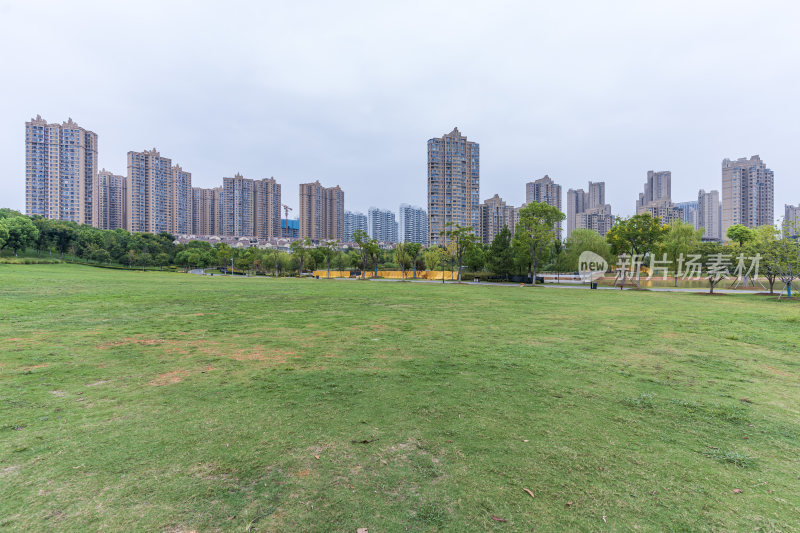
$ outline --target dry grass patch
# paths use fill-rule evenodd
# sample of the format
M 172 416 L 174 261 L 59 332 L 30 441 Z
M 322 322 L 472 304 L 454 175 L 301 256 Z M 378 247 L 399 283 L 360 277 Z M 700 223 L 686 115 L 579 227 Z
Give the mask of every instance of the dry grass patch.
M 149 382 L 153 386 L 162 386 L 166 385 L 179 383 L 190 372 L 187 370 L 177 370 L 161 374 L 154 379 Z

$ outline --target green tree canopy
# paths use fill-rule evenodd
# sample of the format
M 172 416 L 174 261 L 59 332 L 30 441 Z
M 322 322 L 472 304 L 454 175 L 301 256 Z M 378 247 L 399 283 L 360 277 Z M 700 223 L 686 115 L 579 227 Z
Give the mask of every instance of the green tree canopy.
M 558 209 L 545 203 L 532 202 L 519 210 L 519 222 L 515 230 L 515 240 L 519 235 L 519 241 L 527 247 L 530 258 L 532 282 L 535 285 L 536 271 L 539 263 L 542 258 L 542 252 L 549 247 L 556 239 L 556 224 L 565 219 L 565 215 Z

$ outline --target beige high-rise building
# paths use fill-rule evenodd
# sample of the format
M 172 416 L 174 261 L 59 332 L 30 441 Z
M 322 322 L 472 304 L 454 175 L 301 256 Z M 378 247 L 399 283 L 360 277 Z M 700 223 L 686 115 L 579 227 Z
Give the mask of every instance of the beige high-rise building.
M 671 199 L 671 171 L 648 171 L 647 176 L 647 180 L 644 186 L 644 192 L 639 194 L 639 198 L 636 202 L 636 214 L 650 214 L 652 217 L 660 219 L 663 225 L 667 225 L 671 224 L 673 220 L 682 220 L 682 210 L 673 203 Z
M 610 205 L 605 205 L 605 182 L 592 182 L 590 181 L 588 185 L 588 193 L 582 189 L 575 190 L 570 188 L 567 193 L 567 231 L 566 235 L 567 239 L 575 229 L 594 229 L 593 227 L 589 228 L 581 224 L 585 221 L 590 220 L 593 226 L 604 228 L 609 224 L 613 224 L 613 218 L 610 211 Z M 580 217 L 579 215 L 590 211 L 594 218 L 590 218 Z M 605 215 L 612 219 L 599 222 L 595 220 Z
M 170 232 L 175 235 L 184 235 L 192 233 L 193 210 L 191 173 L 183 170 L 180 165 L 172 166 L 169 185 L 170 195 L 170 205 L 169 220 Z
M 703 240 L 718 241 L 721 239 L 721 207 L 719 195 L 719 191 L 713 190 L 707 193 L 701 188 L 698 193 L 697 212 L 697 222 L 696 229 L 703 228 Z
M 238 173 L 233 177 L 223 177 L 223 235 L 237 237 L 255 237 L 255 185 L 254 180 L 244 178 Z
M 547 175 L 542 178 L 526 184 L 526 205 L 532 202 L 545 203 L 562 211 L 562 190 L 561 185 L 557 184 Z M 562 226 L 560 221 L 556 226 L 556 236 L 558 240 L 562 240 Z
M 741 158 L 736 160 L 724 159 L 722 163 L 722 211 L 721 234 L 722 239 L 726 239 L 727 230 L 731 225 L 740 224 L 753 228 L 763 225 L 771 225 L 775 224 L 774 215 L 774 172 L 768 168 L 757 154 L 749 158 Z
M 491 244 L 503 227 L 508 227 L 513 236 L 516 219 L 516 211 L 514 207 L 508 205 L 497 193 L 493 197 L 486 200 L 480 205 L 480 231 L 479 235 L 483 243 L 487 244 Z
M 796 206 L 785 204 L 785 214 L 782 222 L 782 226 L 784 233 L 787 237 L 794 237 L 800 235 L 800 203 Z
M 162 157 L 155 147 L 153 150 L 140 152 L 129 151 L 127 157 L 128 173 L 127 177 L 128 199 L 127 206 L 128 230 L 132 232 L 141 232 L 158 233 L 171 231 L 171 201 L 170 184 L 172 180 L 172 161 L 168 158 Z
M 65 220 L 97 226 L 99 205 L 96 200 L 98 176 L 98 138 L 96 134 L 81 127 L 70 118 L 61 124 L 49 123 L 38 115 L 26 124 L 25 144 L 26 148 L 26 215 L 40 215 L 48 219 Z
M 603 236 L 605 236 L 611 228 L 615 221 L 614 217 L 611 213 L 611 207 L 608 203 L 599 206 L 587 209 L 584 211 L 575 215 L 576 223 L 575 229 L 588 229 L 593 230 Z
M 255 234 L 258 238 L 265 239 L 276 237 L 281 237 L 281 185 L 277 183 L 275 179 L 272 177 L 268 179 L 255 180 Z
M 96 227 L 107 230 L 122 229 L 127 229 L 127 181 L 125 177 L 120 175 L 116 175 L 104 169 L 103 168 L 98 174 L 97 201 L 98 205 L 98 215 Z
M 480 231 L 479 189 L 480 185 L 480 164 L 479 143 L 468 141 L 466 136 L 462 135 L 456 127 L 452 132 L 441 137 L 429 139 L 427 143 L 427 175 L 428 219 L 429 245 L 447 244 L 447 237 L 443 233 L 456 224 L 465 227 L 471 227 L 475 233 Z
M 215 216 L 218 210 L 221 214 L 222 200 L 221 188 L 210 189 L 208 188 L 192 188 L 193 205 L 192 210 L 192 234 L 206 236 L 222 236 L 223 234 Z
M 318 180 L 313 183 L 299 184 L 299 238 L 307 238 L 317 241 L 330 239 L 342 242 L 344 238 L 344 193 L 339 186 L 328 188 L 323 187 Z
M 671 203 L 671 171 L 647 171 L 647 180 L 644 186 L 644 192 L 639 194 L 639 197 L 636 203 L 636 209 L 637 215 L 640 211 L 639 208 L 643 208 L 652 203 L 666 201 Z

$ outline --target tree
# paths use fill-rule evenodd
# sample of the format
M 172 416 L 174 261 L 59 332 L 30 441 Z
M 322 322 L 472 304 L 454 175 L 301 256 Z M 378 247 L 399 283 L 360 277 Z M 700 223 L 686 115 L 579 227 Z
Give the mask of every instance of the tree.
M 445 231 L 440 232 L 441 235 L 446 236 L 449 242 L 447 248 L 450 252 L 453 259 L 456 263 L 458 268 L 457 275 L 457 281 L 461 283 L 461 271 L 465 254 L 473 246 L 477 243 L 477 237 L 474 233 L 472 227 L 463 227 L 458 224 L 447 222 Z
M 695 230 L 693 225 L 679 220 L 675 220 L 668 226 L 668 230 L 664 237 L 663 243 L 663 247 L 673 265 L 678 263 L 679 258 L 697 246 L 701 239 L 703 231 L 702 229 Z M 677 286 L 678 276 L 676 271 L 674 275 L 674 286 Z
M 779 252 L 779 248 L 777 240 L 781 236 L 778 228 L 772 225 L 763 225 L 755 228 L 755 239 L 747 244 L 746 248 L 750 256 L 753 257 L 758 253 L 761 257 L 759 267 L 759 271 L 767 279 L 769 286 L 770 294 L 774 294 L 774 284 L 779 275 L 778 262 Z
M 567 239 L 565 244 L 564 265 L 567 271 L 575 271 L 579 269 L 578 263 L 581 254 L 586 251 L 590 251 L 596 253 L 610 263 L 612 263 L 612 256 L 610 247 L 607 241 L 596 231 L 589 229 L 574 229 Z
M 50 229 L 51 235 L 57 251 L 59 252 L 59 259 L 63 259 L 64 253 L 66 253 L 70 248 L 77 235 L 77 227 L 76 223 L 59 221 L 52 224 Z
M 214 245 L 214 254 L 216 261 L 217 267 L 226 267 L 230 266 L 230 262 L 233 256 L 234 252 L 232 248 L 225 243 L 219 242 Z
M 511 247 L 511 230 L 505 225 L 493 240 L 486 255 L 486 260 L 489 270 L 499 277 L 504 277 L 508 280 L 513 269 L 514 263 L 513 255 Z
M 476 242 L 474 245 L 469 247 L 465 253 L 464 260 L 465 265 L 474 273 L 481 271 L 486 263 L 486 250 L 482 244 Z
M 515 231 L 515 237 L 520 233 L 520 241 L 527 247 L 530 258 L 532 283 L 535 287 L 536 271 L 544 249 L 550 246 L 556 239 L 556 224 L 565 219 L 565 215 L 557 208 L 545 203 L 532 202 L 519 210 L 519 222 Z
M 785 285 L 787 298 L 792 298 L 792 282 L 800 276 L 800 239 L 788 237 L 800 230 L 797 224 L 787 223 L 788 231 L 784 231 L 781 238 L 777 241 L 776 252 L 776 266 L 779 278 Z
M 419 243 L 411 242 L 406 242 L 404 245 L 407 252 L 412 261 L 414 274 L 413 275 L 415 280 L 417 276 L 417 263 L 423 246 Z
M 16 257 L 20 250 L 25 250 L 26 248 L 35 244 L 39 236 L 39 231 L 33 223 L 28 217 L 20 216 L 5 218 L 0 222 L 4 227 L 8 234 L 2 247 L 11 249 Z
M 358 251 L 359 255 L 362 274 L 362 278 L 366 279 L 366 271 L 371 260 L 379 255 L 380 249 L 376 239 L 370 239 L 366 232 L 362 230 L 356 230 L 353 234 L 353 238 L 358 247 Z
M 49 220 L 41 216 L 37 215 L 30 218 L 39 231 L 38 237 L 34 245 L 37 251 L 37 257 L 41 257 L 41 251 L 50 247 L 52 243 L 51 234 L 51 224 Z
M 633 263 L 635 258 L 641 261 L 649 254 L 654 252 L 669 231 L 668 227 L 661 224 L 660 220 L 647 213 L 642 213 L 631 217 L 618 219 L 606 235 L 606 239 L 610 244 L 612 253 L 615 255 L 630 254 Z M 640 272 L 637 267 L 636 278 L 638 284 Z M 622 282 L 621 289 L 625 279 L 625 272 L 622 272 Z
M 424 256 L 425 263 L 428 270 L 435 271 L 440 265 L 442 268 L 442 281 L 444 284 L 444 265 L 446 261 L 446 251 L 442 248 L 437 246 L 429 248 L 425 251 Z
M 405 280 L 405 272 L 411 260 L 411 258 L 408 252 L 406 244 L 401 242 L 396 244 L 394 251 L 394 258 L 400 267 L 402 274 L 402 279 Z
M 733 224 L 727 230 L 726 235 L 729 239 L 738 243 L 739 247 L 743 247 L 745 243 L 755 239 L 756 233 L 754 230 L 741 224 Z
M 298 272 L 301 277 L 303 272 L 303 267 L 304 261 L 307 256 L 308 252 L 308 247 L 312 246 L 309 238 L 305 238 L 303 239 L 298 239 L 294 241 L 290 244 L 290 249 L 293 255 L 298 259 L 299 263 L 299 267 Z
M 1 218 L 0 221 L 0 251 L 4 248 L 7 241 L 9 237 L 9 232 Z
M 337 242 L 333 240 L 328 240 L 321 245 L 319 249 L 323 256 L 325 262 L 327 266 L 327 277 L 330 278 L 331 262 L 332 258 L 337 252 L 336 248 Z

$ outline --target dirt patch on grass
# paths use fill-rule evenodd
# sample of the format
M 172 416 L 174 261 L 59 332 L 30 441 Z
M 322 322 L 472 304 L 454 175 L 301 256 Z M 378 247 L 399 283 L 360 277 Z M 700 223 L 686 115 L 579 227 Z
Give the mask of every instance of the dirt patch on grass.
M 105 384 L 109 382 L 108 380 L 102 380 L 89 384 L 85 385 L 88 387 L 92 387 L 99 386 Z
M 795 377 L 795 375 L 789 372 L 784 371 L 776 368 L 769 365 L 763 365 L 763 368 L 767 370 L 769 373 L 780 376 L 785 377 Z
M 149 382 L 151 386 L 162 386 L 166 385 L 179 383 L 190 372 L 187 370 L 177 370 L 161 374 L 154 379 Z
M 286 363 L 287 361 L 286 356 L 295 355 L 295 352 L 272 349 L 241 349 L 229 354 L 219 354 L 224 357 L 226 356 L 238 361 L 257 361 L 277 363 Z
M 39 368 L 45 368 L 49 366 L 46 364 L 36 364 L 38 365 L 33 365 L 21 367 L 20 370 L 23 371 L 27 371 Z
M 102 344 L 97 346 L 98 349 L 107 349 L 121 346 L 130 345 L 151 346 L 165 344 L 165 339 L 153 339 L 129 337 L 120 340 Z

